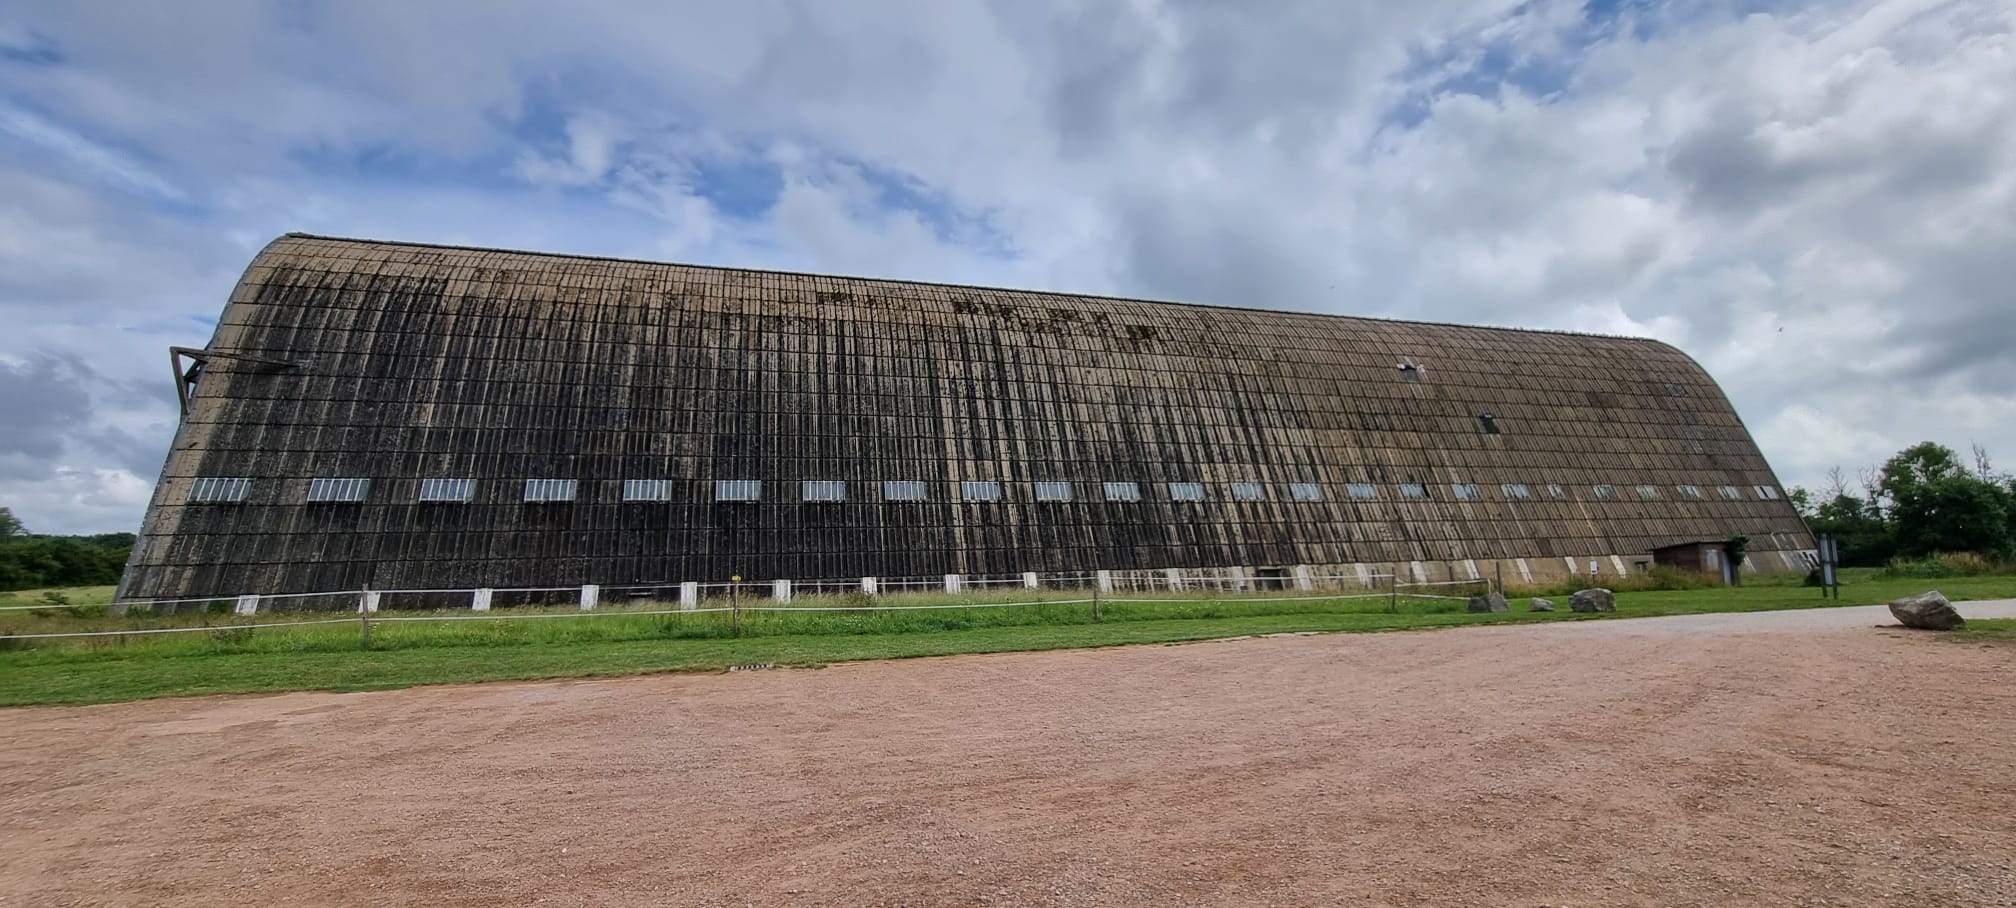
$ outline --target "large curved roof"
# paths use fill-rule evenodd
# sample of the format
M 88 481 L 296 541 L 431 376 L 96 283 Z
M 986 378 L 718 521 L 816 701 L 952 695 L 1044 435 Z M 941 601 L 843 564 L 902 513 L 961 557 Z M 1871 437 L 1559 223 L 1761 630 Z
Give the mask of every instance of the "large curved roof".
M 265 586 L 351 588 L 361 583 L 454 585 L 692 579 L 722 575 L 809 577 L 1584 556 L 1642 552 L 1673 541 L 1750 533 L 1762 548 L 1805 548 L 1804 530 L 1786 502 L 1758 498 L 1777 483 L 1724 394 L 1694 360 L 1658 341 L 944 285 L 287 235 L 254 259 L 221 318 L 211 352 L 301 363 L 283 371 L 217 356 L 198 385 L 147 522 L 128 595 Z M 312 477 L 371 477 L 373 500 L 347 508 L 305 506 L 302 491 Z M 209 475 L 259 479 L 249 500 L 230 509 L 185 504 L 192 481 Z M 411 487 L 427 477 L 476 478 L 482 490 L 466 508 L 417 503 Z M 526 506 L 519 488 L 533 478 L 578 479 L 581 495 L 570 508 Z M 671 479 L 673 500 L 651 510 L 621 503 L 622 482 Z M 756 504 L 714 502 L 716 479 L 767 482 Z M 798 493 L 802 481 L 848 482 L 845 502 L 807 504 Z M 1001 502 L 959 502 L 955 483 L 1003 481 Z M 926 482 L 927 501 L 882 501 L 883 481 Z M 1141 502 L 1101 501 L 1105 482 L 1139 483 Z M 1036 482 L 1073 482 L 1071 501 L 1036 501 Z M 1171 501 L 1168 483 L 1204 483 L 1205 502 Z M 1232 484 L 1260 483 L 1263 499 L 1234 498 Z

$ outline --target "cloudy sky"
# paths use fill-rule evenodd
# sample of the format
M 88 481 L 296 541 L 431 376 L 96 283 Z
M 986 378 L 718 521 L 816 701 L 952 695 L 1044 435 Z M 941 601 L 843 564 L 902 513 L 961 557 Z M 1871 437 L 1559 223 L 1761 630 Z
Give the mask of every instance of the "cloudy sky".
M 41 533 L 135 530 L 176 420 L 166 346 L 203 344 L 237 274 L 265 241 L 292 231 L 1080 291 L 1277 308 L 1653 336 L 1680 345 L 1720 379 L 1787 484 L 1817 484 L 1829 466 L 1869 464 L 1916 440 L 1985 444 L 2016 466 L 2016 8 L 2010 0 L 1855 0 L 1847 2 L 1576 0 L 925 0 L 521 3 L 508 0 L 209 0 L 176 4 L 9 0 L 0 11 L 0 500 Z

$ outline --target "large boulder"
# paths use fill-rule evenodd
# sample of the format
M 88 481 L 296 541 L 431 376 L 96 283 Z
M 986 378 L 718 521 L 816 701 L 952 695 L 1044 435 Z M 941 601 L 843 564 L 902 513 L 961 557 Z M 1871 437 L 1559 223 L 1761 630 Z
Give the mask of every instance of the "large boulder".
M 1467 604 L 1467 612 L 1474 613 L 1509 612 L 1509 602 L 1503 594 L 1495 591 L 1483 595 L 1470 597 Z
M 1611 590 L 1603 588 L 1593 588 L 1575 592 L 1570 598 L 1571 611 L 1587 613 L 1615 611 L 1614 595 Z
M 1888 608 L 1896 619 L 1906 627 L 1935 630 L 1950 630 L 1965 627 L 1965 621 L 1942 594 L 1937 591 L 1930 591 L 1899 599 L 1888 603 Z
M 1535 597 L 1530 600 L 1529 611 L 1540 612 L 1550 612 L 1555 609 L 1555 605 L 1551 599 Z

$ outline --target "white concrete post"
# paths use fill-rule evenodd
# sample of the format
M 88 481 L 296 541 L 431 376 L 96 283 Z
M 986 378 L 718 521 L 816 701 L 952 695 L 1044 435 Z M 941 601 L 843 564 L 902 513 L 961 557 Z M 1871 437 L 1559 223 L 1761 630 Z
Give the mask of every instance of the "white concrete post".
M 1591 559 L 1589 562 L 1589 574 L 1592 578 L 1596 576 L 1600 573 L 1599 561 L 1596 559 Z
M 1369 589 L 1374 587 L 1374 581 L 1368 568 L 1364 563 L 1354 563 L 1355 573 L 1360 581 L 1361 587 Z
M 1423 564 L 1419 561 L 1410 561 L 1409 566 L 1415 583 L 1425 583 L 1427 580 L 1427 575 Z
M 1314 589 L 1311 569 L 1306 565 L 1296 565 L 1293 570 L 1298 590 L 1310 591 Z
M 1516 561 L 1516 565 L 1524 583 L 1528 584 L 1532 584 L 1532 576 L 1530 567 L 1526 559 L 1519 557 Z
M 1567 570 L 1570 575 L 1575 575 L 1578 571 L 1578 566 L 1575 560 L 1572 556 L 1564 556 L 1564 561 L 1566 562 Z
M 1102 592 L 1109 593 L 1113 591 L 1113 582 L 1111 570 L 1096 570 L 1096 581 L 1098 589 Z
M 596 606 L 599 599 L 599 586 L 594 584 L 586 584 L 581 587 L 579 605 L 580 611 L 592 611 Z
M 1166 569 L 1165 574 L 1170 591 L 1181 591 L 1183 588 L 1183 579 L 1181 570 L 1174 568 Z
M 955 574 L 946 574 L 944 577 L 944 591 L 947 593 L 958 593 L 961 589 L 961 575 Z
M 260 595 L 242 595 L 237 599 L 234 611 L 236 615 L 253 615 L 257 613 L 260 599 Z
M 877 577 L 863 577 L 861 580 L 861 591 L 864 595 L 871 596 L 878 595 L 878 584 Z
M 376 591 L 363 591 L 359 605 L 359 611 L 365 613 L 376 613 L 379 609 L 380 593 Z
M 1244 592 L 1247 588 L 1246 575 L 1246 569 L 1242 566 L 1236 566 L 1229 569 L 1234 591 Z
M 792 581 L 785 579 L 773 580 L 773 599 L 780 604 L 787 604 L 792 601 Z
M 1037 572 L 1024 572 L 1022 576 L 1024 587 L 1028 589 L 1038 589 L 1040 584 Z
M 683 610 L 691 610 L 697 608 L 699 596 L 698 581 L 688 581 L 680 583 L 679 608 Z
M 475 590 L 472 602 L 472 611 L 491 611 L 493 593 L 493 588 L 482 588 Z
M 1466 559 L 1464 563 L 1468 572 L 1470 580 L 1477 580 L 1481 577 L 1480 572 L 1474 559 Z
M 1623 560 L 1620 556 L 1614 554 L 1609 557 L 1618 574 L 1623 575 L 1629 573 Z

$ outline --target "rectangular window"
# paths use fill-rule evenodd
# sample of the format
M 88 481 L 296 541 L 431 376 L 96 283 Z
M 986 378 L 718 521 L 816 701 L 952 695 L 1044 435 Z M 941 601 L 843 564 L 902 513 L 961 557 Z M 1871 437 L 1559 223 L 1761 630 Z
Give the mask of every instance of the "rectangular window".
M 623 501 L 669 501 L 671 497 L 672 481 L 664 479 L 651 479 L 647 480 L 624 480 Z
M 1403 381 L 1408 384 L 1419 384 L 1421 380 L 1421 370 L 1418 366 L 1408 363 L 1403 363 L 1398 365 Z
M 1258 501 L 1265 499 L 1265 490 L 1263 484 L 1255 482 L 1233 482 L 1231 486 L 1231 493 L 1234 500 L 1243 501 Z
M 1659 487 L 1652 485 L 1640 485 L 1636 487 L 1636 492 L 1639 497 L 1644 500 L 1655 500 L 1661 497 Z
M 1484 434 L 1500 434 L 1500 430 L 1495 415 L 1487 413 L 1478 415 L 1480 427 Z
M 1103 484 L 1104 497 L 1106 501 L 1128 502 L 1139 501 L 1141 497 L 1139 484 L 1135 482 L 1107 482 Z
M 1403 498 L 1422 500 L 1429 499 L 1429 493 L 1426 484 L 1410 483 L 1404 483 L 1399 486 Z
M 187 501 L 194 503 L 235 503 L 247 500 L 252 480 L 248 478 L 225 478 L 205 477 L 196 479 L 190 488 Z
M 1522 500 L 1530 499 L 1532 495 L 1528 486 L 1524 484 L 1510 483 L 1501 485 L 1501 492 L 1507 499 Z
M 1452 490 L 1457 500 L 1477 500 L 1481 498 L 1481 492 L 1476 484 L 1452 484 Z
M 1002 495 L 1001 484 L 997 481 L 962 481 L 960 485 L 961 499 L 965 501 L 999 501 Z
M 1170 482 L 1167 487 L 1171 499 L 1177 501 L 1202 501 L 1205 497 L 1203 484 L 1194 482 Z
M 316 478 L 310 480 L 307 499 L 311 502 L 363 502 L 367 497 L 370 480 L 363 478 Z
M 1693 485 L 1678 485 L 1675 489 L 1683 499 L 1692 500 L 1703 500 L 1704 496 L 1700 488 Z
M 1739 488 L 1734 486 L 1722 486 L 1717 489 L 1722 498 L 1733 501 L 1738 500 L 1742 500 L 1742 495 Z
M 846 481 L 822 480 L 806 480 L 801 482 L 801 500 L 809 502 L 836 502 L 844 500 Z
M 1034 483 L 1035 494 L 1037 501 L 1072 501 L 1072 492 L 1071 483 L 1055 481 L 1040 481 Z
M 1550 497 L 1554 499 L 1562 499 L 1566 498 L 1565 488 L 1561 485 L 1557 484 L 1551 484 L 1547 486 Z
M 1759 498 L 1765 500 L 1775 500 L 1779 498 L 1778 490 L 1775 487 L 1766 485 L 1759 485 L 1754 488 Z
M 884 501 L 916 501 L 927 500 L 927 485 L 924 481 L 902 480 L 884 481 Z
M 576 491 L 576 479 L 527 479 L 525 483 L 523 500 L 529 502 L 568 502 L 574 500 Z
M 1378 495 L 1376 485 L 1369 483 L 1351 483 L 1346 486 L 1347 495 L 1353 499 L 1365 500 L 1376 499 Z
M 716 480 L 715 485 L 715 501 L 760 501 L 762 482 L 758 480 Z
M 1324 500 L 1324 494 L 1321 485 L 1316 483 L 1294 483 L 1290 485 L 1291 497 L 1297 501 L 1311 502 Z
M 1600 484 L 1592 487 L 1593 494 L 1596 499 L 1605 501 L 1616 500 L 1617 494 L 1615 487 L 1611 485 L 1604 484 Z
M 473 497 L 474 479 L 424 479 L 420 481 L 418 500 L 425 502 L 469 502 Z

